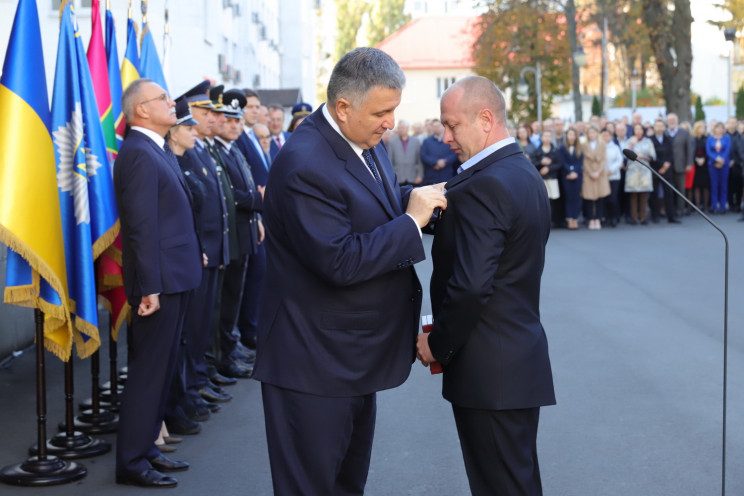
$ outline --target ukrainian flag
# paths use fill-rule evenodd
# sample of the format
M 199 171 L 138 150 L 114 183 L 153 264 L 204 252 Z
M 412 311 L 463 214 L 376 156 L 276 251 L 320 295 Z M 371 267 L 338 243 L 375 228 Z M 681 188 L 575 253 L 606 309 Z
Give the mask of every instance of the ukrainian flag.
M 49 107 L 38 13 L 35 0 L 19 0 L 0 81 L 0 241 L 9 246 L 6 279 L 5 302 L 41 309 L 45 314 L 44 346 L 63 360 L 69 359 L 72 345 L 72 329 L 68 304 L 66 266 L 60 208 L 54 160 L 54 151 L 50 129 L 51 117 Z
M 127 23 L 127 43 L 121 69 L 121 77 L 123 91 L 135 80 L 140 78 L 140 64 L 137 43 L 137 29 L 135 21 L 132 18 L 131 7 L 129 13 L 129 17 Z

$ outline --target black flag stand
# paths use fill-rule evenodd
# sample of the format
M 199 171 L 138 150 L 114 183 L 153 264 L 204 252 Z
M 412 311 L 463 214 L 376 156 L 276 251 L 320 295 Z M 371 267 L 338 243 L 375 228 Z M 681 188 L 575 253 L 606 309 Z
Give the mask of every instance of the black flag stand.
M 93 438 L 75 429 L 74 414 L 74 392 L 73 361 L 72 357 L 64 364 L 65 376 L 65 422 L 60 424 L 60 430 L 62 431 L 46 442 L 46 451 L 61 458 L 69 459 L 89 457 L 103 454 L 111 451 L 111 446 L 108 442 Z M 38 454 L 40 445 L 36 444 L 29 449 L 30 454 Z
M 87 470 L 84 465 L 71 461 L 65 461 L 53 455 L 48 455 L 46 445 L 46 394 L 45 375 L 43 315 L 40 309 L 35 309 L 35 326 L 37 378 L 36 388 L 37 398 L 37 443 L 39 447 L 38 454 L 19 464 L 7 466 L 0 470 L 0 481 L 10 485 L 27 486 L 47 486 L 61 484 L 76 481 L 86 476 Z

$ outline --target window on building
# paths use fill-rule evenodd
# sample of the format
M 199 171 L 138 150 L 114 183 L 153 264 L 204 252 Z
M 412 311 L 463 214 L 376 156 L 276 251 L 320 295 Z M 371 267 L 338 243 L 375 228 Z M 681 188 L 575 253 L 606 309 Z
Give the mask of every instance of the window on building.
M 92 6 L 92 0 L 78 0 L 73 2 L 74 7 L 91 8 Z M 62 0 L 52 0 L 51 4 L 53 10 L 59 10 L 60 6 L 61 6 Z
M 441 98 L 442 94 L 456 81 L 456 77 L 438 77 L 437 80 L 437 98 Z

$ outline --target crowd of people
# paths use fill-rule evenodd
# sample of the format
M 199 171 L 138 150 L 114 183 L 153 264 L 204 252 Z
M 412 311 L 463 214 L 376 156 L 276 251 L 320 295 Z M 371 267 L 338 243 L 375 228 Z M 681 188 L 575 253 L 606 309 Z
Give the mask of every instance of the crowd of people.
M 152 81 L 143 78 L 130 84 L 121 99 L 128 130 L 114 166 L 114 182 L 121 223 L 124 284 L 133 315 L 128 332 L 129 351 L 127 384 L 122 395 L 117 446 L 117 482 L 142 486 L 175 487 L 177 480 L 163 473 L 189 469 L 187 463 L 169 459 L 163 454 L 174 451 L 180 435 L 199 434 L 202 423 L 233 398 L 224 387 L 253 375 L 259 307 L 266 269 L 265 232 L 261 215 L 267 175 L 273 160 L 290 135 L 285 130 L 285 108 L 277 104 L 262 106 L 258 94 L 250 89 L 226 90 L 205 80 L 175 99 Z M 291 129 L 298 125 L 313 109 L 301 102 L 292 108 Z
M 637 112 L 628 117 L 613 120 L 593 115 L 588 122 L 568 123 L 559 117 L 509 126 L 510 133 L 543 177 L 551 202 L 553 227 L 576 230 L 582 223 L 594 230 L 607 226 L 614 227 L 623 222 L 630 225 L 646 225 L 650 222 L 657 223 L 664 218 L 671 223 L 681 222 L 681 217 L 691 214 L 691 208 L 642 165 L 625 157 L 621 151 L 630 149 L 662 175 L 702 211 L 713 214 L 742 213 L 744 150 L 744 122 L 731 117 L 724 122 L 679 122 L 678 116 L 672 113 L 648 122 Z M 383 138 L 391 150 L 391 158 L 397 174 L 411 184 L 431 184 L 447 180 L 455 175 L 459 164 L 447 145 L 443 146 L 439 119 L 428 119 L 423 123 L 410 124 L 403 120 Z M 414 148 L 421 149 L 418 157 L 411 153 L 403 160 L 395 151 L 410 138 L 418 142 Z

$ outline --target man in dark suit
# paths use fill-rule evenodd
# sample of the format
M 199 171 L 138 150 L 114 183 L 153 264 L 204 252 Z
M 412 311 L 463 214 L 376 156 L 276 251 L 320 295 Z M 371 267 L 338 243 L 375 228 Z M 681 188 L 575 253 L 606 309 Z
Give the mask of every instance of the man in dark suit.
M 268 107 L 268 111 L 269 119 L 268 126 L 271 133 L 271 142 L 270 155 L 272 162 L 275 158 L 277 153 L 284 145 L 291 133 L 284 131 L 283 129 L 285 121 L 285 112 L 283 107 L 278 104 L 270 104 Z
M 651 137 L 651 140 L 654 145 L 656 154 L 656 160 L 651 162 L 652 166 L 671 183 L 674 184 L 674 171 L 672 167 L 674 160 L 672 141 L 665 133 L 666 127 L 662 119 L 657 119 L 654 124 L 654 132 Z M 665 210 L 665 214 L 669 223 L 678 223 L 682 222 L 677 218 L 676 202 L 674 193 L 654 175 L 653 180 L 653 190 L 650 197 L 652 221 L 658 224 L 660 215 L 659 194 L 663 186 L 663 191 Z
M 238 327 L 240 331 L 242 344 L 251 349 L 256 349 L 256 332 L 263 284 L 266 270 L 266 254 L 264 244 L 260 244 L 254 254 L 248 258 L 243 293 L 238 320 Z M 250 166 L 254 181 L 257 186 L 265 187 L 267 180 L 270 163 L 270 157 L 265 154 L 254 127 L 257 123 L 260 107 L 260 100 L 257 93 L 249 89 L 244 89 L 245 103 L 243 117 L 243 131 L 235 142 Z
M 412 265 L 424 259 L 420 228 L 428 224 L 434 208 L 447 206 L 440 188 L 400 189 L 383 145 L 379 145 L 383 133 L 394 126 L 394 112 L 400 101 L 405 78 L 399 66 L 385 53 L 373 48 L 358 48 L 343 56 L 332 72 L 328 87 L 328 103 L 306 118 L 283 148 L 270 170 L 263 213 L 267 229 L 267 274 L 259 323 L 255 378 L 261 381 L 267 436 L 275 494 L 363 494 L 368 471 L 376 413 L 376 391 L 399 386 L 410 373 L 421 302 L 421 287 Z
M 122 108 L 130 130 L 123 143 L 114 166 L 114 182 L 117 205 L 120 213 L 124 286 L 129 303 L 135 311 L 131 323 L 131 349 L 128 362 L 128 379 L 121 401 L 117 446 L 116 482 L 146 486 L 175 486 L 178 481 L 160 472 L 187 469 L 189 464 L 169 460 L 160 454 L 154 443 L 161 429 L 169 386 L 175 369 L 184 316 L 193 290 L 200 284 L 203 259 L 192 212 L 190 194 L 175 157 L 162 139 L 176 120 L 174 105 L 165 91 L 155 83 L 145 78 L 132 83 L 122 96 Z
M 443 364 L 443 395 L 452 405 L 471 490 L 473 495 L 537 495 L 542 493 L 536 446 L 536 441 L 540 406 L 555 404 L 555 399 L 547 341 L 539 313 L 540 284 L 550 226 L 551 210 L 545 187 L 540 175 L 507 132 L 504 96 L 491 81 L 477 75 L 459 80 L 445 92 L 441 102 L 441 116 L 445 129 L 444 140 L 457 153 L 462 165 L 459 173 L 445 185 L 448 207 L 435 225 L 431 295 L 434 323 L 432 333 L 418 336 L 418 356 L 424 365 L 437 361 Z
M 672 144 L 672 168 L 674 180 L 672 183 L 683 195 L 686 191 L 685 184 L 687 173 L 691 171 L 694 165 L 695 142 L 687 130 L 679 127 L 678 115 L 670 112 L 667 116 L 667 130 L 666 134 Z M 677 198 L 677 212 L 682 212 L 686 210 L 686 204 L 682 198 Z

